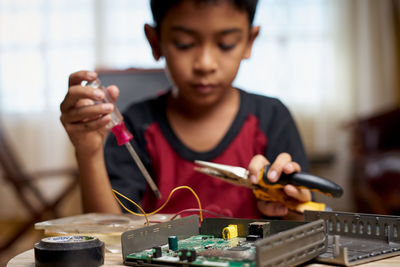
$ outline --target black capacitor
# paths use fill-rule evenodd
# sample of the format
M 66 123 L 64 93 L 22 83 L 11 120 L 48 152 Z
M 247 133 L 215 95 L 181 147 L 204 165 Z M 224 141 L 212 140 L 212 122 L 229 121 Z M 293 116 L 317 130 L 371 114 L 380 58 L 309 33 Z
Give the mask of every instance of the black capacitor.
M 178 252 L 179 260 L 182 261 L 183 261 L 187 259 L 187 254 L 188 250 L 186 249 L 182 249 Z
M 154 247 L 153 248 L 153 258 L 158 258 L 162 256 L 162 248 L 160 246 L 156 246 Z
M 193 249 L 191 250 L 190 250 L 186 253 L 187 255 L 187 260 L 190 262 L 192 262 L 196 260 L 197 255 L 195 250 Z

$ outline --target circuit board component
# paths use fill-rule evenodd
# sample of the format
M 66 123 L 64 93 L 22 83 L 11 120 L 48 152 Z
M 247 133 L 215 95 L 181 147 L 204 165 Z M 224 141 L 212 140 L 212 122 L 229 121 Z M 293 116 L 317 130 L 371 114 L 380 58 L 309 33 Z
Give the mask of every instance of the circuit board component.
M 177 236 L 170 236 L 169 235 L 168 240 L 169 249 L 173 251 L 177 251 L 178 249 L 178 240 Z
M 222 237 L 225 239 L 229 239 L 234 238 L 238 236 L 237 225 L 236 225 L 230 224 L 232 225 L 229 225 L 222 230 Z
M 220 238 L 209 235 L 196 235 L 182 240 L 178 240 L 178 249 L 175 251 L 171 249 L 169 245 L 160 246 L 161 252 L 156 255 L 163 255 L 160 257 L 154 257 L 154 248 L 135 253 L 128 255 L 128 258 L 137 262 L 148 262 L 150 259 L 153 264 L 162 263 L 182 263 L 186 262 L 192 265 L 221 266 L 250 267 L 255 266 L 255 249 L 254 242 L 246 242 L 245 237 Z
M 186 266 L 250 267 L 273 266 L 295 266 L 307 261 L 326 251 L 327 244 L 325 223 L 321 220 L 310 222 L 303 222 L 276 220 L 257 220 L 234 218 L 205 218 L 199 228 L 199 216 L 192 215 L 179 219 L 122 233 L 122 252 L 125 265 L 136 266 Z
M 257 237 L 262 238 L 263 238 L 267 236 L 268 232 L 268 223 L 266 222 L 254 222 L 249 224 L 249 235 L 259 236 Z

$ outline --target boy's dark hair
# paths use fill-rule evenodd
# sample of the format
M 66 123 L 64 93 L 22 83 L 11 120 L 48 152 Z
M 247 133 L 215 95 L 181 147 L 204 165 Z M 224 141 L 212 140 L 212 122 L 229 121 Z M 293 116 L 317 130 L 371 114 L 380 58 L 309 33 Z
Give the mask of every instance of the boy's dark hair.
M 156 25 L 155 26 L 158 31 L 162 21 L 169 10 L 183 1 L 190 1 L 188 0 L 151 0 L 151 3 L 150 3 L 154 21 Z M 234 5 L 238 10 L 242 10 L 247 12 L 248 16 L 249 24 L 251 26 L 253 22 L 254 17 L 258 0 L 189 0 L 199 4 L 203 3 L 210 4 L 215 4 L 221 1 L 227 1 Z

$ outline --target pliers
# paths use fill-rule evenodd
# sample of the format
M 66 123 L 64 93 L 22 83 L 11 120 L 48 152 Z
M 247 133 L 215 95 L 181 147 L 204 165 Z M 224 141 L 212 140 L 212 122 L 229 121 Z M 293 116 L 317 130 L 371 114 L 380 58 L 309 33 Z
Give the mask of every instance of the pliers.
M 303 172 L 299 172 L 287 175 L 287 174 L 282 173 L 278 181 L 274 182 L 269 181 L 267 175 L 270 165 L 266 165 L 261 171 L 258 184 L 253 184 L 249 178 L 249 171 L 245 168 L 209 162 L 197 160 L 193 163 L 200 165 L 195 167 L 195 170 L 220 179 L 233 184 L 250 188 L 258 199 L 270 202 L 279 202 L 284 204 L 288 209 L 302 213 L 306 210 L 311 210 L 322 211 L 326 210 L 326 205 L 323 203 L 319 203 L 310 201 L 306 202 L 300 202 L 286 195 L 282 189 L 285 185 L 290 184 L 298 188 L 304 188 L 324 194 L 333 197 L 340 197 L 343 192 L 342 188 L 338 185 L 324 178 Z

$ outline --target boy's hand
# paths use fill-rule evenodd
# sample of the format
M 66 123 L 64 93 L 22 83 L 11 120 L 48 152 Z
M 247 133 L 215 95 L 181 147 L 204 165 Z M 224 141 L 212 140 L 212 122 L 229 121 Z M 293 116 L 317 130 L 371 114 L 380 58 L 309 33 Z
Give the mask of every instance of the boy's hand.
M 61 114 L 60 119 L 69 136 L 71 141 L 75 147 L 77 153 L 82 153 L 86 155 L 90 155 L 102 149 L 107 131 L 106 125 L 112 120 L 110 114 L 113 110 L 115 106 L 111 103 L 105 103 L 95 104 L 95 101 L 101 101 L 105 96 L 104 92 L 100 89 L 85 86 L 81 86 L 82 81 L 94 81 L 97 77 L 97 73 L 89 71 L 80 71 L 69 75 L 69 87 L 68 92 L 60 106 Z M 114 102 L 118 96 L 119 92 L 118 88 L 110 85 L 107 89 Z
M 293 162 L 291 156 L 287 153 L 281 153 L 272 164 L 269 170 L 267 175 L 268 179 L 272 182 L 278 181 L 280 176 L 282 172 L 286 174 L 290 174 L 296 172 L 300 172 L 301 168 L 299 164 L 295 162 Z M 288 208 L 284 204 L 275 202 L 271 202 L 259 201 L 258 206 L 259 209 L 264 215 L 274 217 L 279 217 L 284 216 L 288 214 Z M 256 155 L 251 161 L 248 168 L 250 174 L 250 178 L 251 182 L 257 184 L 258 182 L 260 172 L 262 168 L 270 163 L 264 156 L 260 155 Z M 283 187 L 283 192 L 287 195 L 301 202 L 311 201 L 311 192 L 307 189 L 299 189 L 291 185 L 287 185 Z

